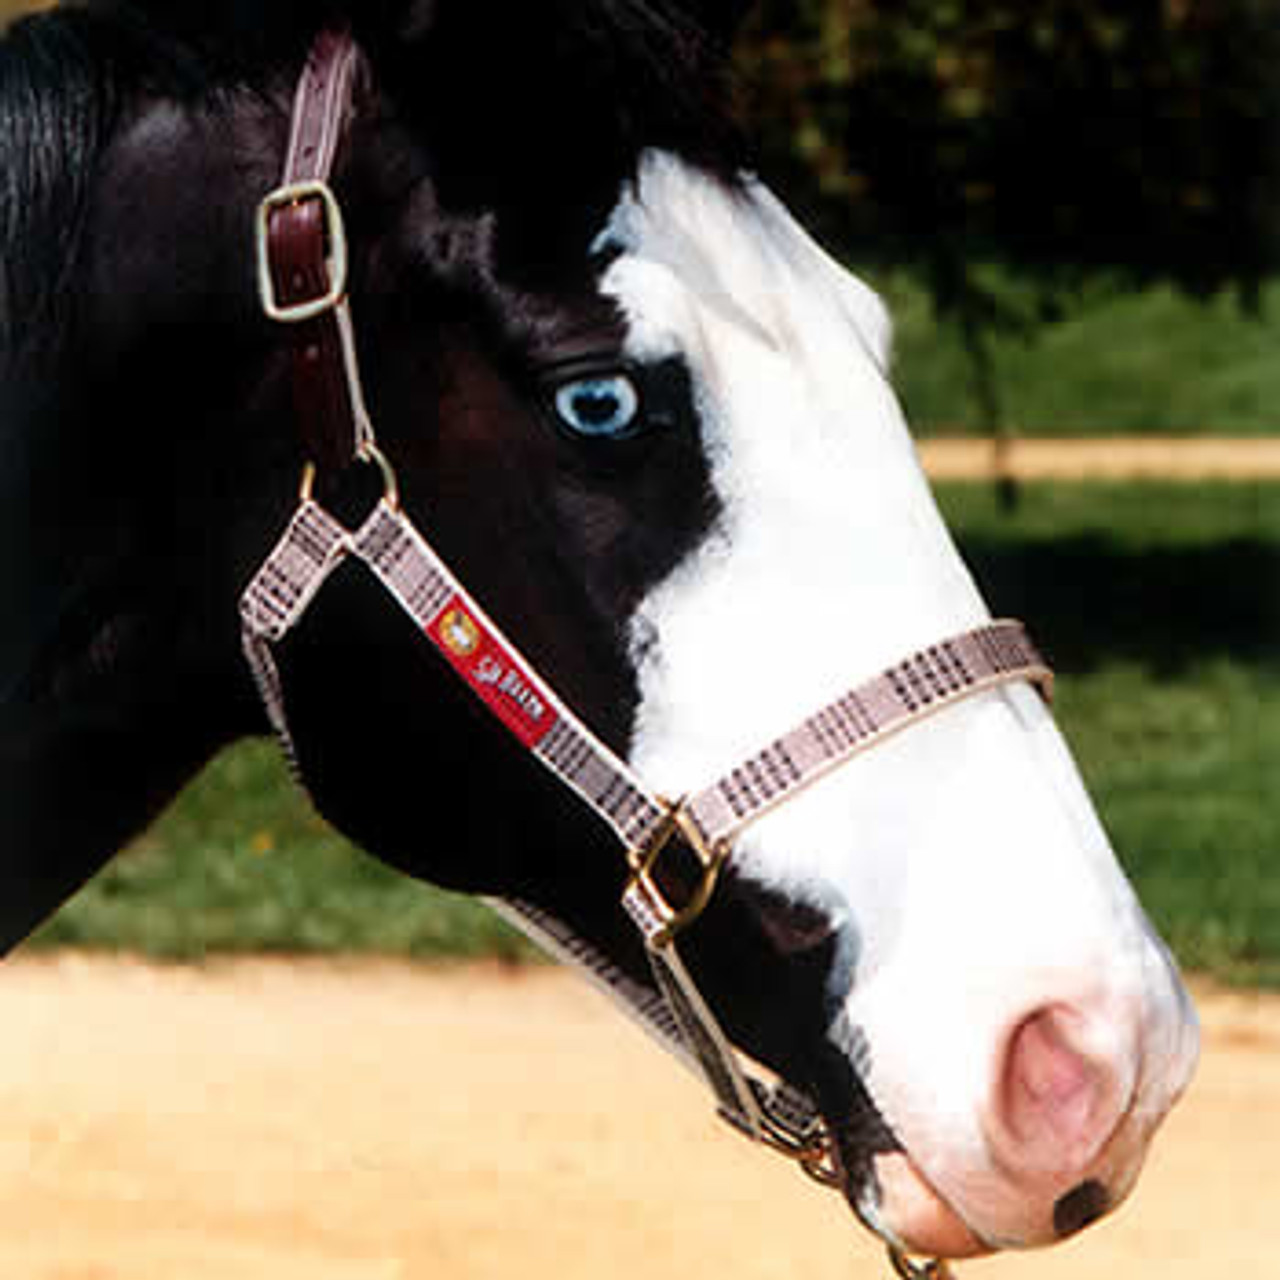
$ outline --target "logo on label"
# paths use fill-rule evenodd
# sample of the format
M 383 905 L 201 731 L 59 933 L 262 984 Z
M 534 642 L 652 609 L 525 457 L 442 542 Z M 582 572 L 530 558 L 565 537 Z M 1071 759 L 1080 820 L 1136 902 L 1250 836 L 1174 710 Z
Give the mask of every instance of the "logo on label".
M 479 628 L 470 615 L 460 608 L 451 608 L 444 615 L 439 625 L 439 635 L 445 646 L 454 654 L 460 657 L 467 657 L 474 653 L 480 645 L 481 635 Z

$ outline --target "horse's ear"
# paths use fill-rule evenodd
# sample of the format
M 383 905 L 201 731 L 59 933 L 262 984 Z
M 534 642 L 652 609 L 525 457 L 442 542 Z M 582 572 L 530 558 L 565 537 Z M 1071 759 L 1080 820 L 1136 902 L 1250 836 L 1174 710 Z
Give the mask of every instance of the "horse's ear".
M 732 40 L 741 24 L 754 6 L 755 0 L 681 0 L 683 7 L 712 36 L 727 45 Z

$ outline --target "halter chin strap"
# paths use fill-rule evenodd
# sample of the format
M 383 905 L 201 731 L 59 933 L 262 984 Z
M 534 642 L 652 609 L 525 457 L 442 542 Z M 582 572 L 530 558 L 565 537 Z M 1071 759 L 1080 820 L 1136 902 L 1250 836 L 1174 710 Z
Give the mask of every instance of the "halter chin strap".
M 644 938 L 666 1009 L 628 999 L 667 1047 L 698 1066 L 717 1097 L 721 1114 L 744 1133 L 792 1157 L 821 1182 L 838 1183 L 829 1136 L 814 1103 L 785 1083 L 766 1079 L 748 1067 L 721 1028 L 682 961 L 675 940 L 703 911 L 742 831 L 778 805 L 891 735 L 984 690 L 1010 682 L 1031 681 L 1049 696 L 1053 677 L 1017 621 L 996 621 L 927 647 L 836 699 L 713 784 L 677 800 L 657 795 L 558 698 L 443 562 L 400 507 L 393 472 L 377 448 L 362 394 L 346 286 L 347 252 L 340 207 L 327 182 L 347 119 L 360 58 L 349 33 L 327 31 L 318 37 L 298 84 L 283 184 L 262 201 L 257 222 L 259 285 L 264 312 L 290 329 L 294 359 L 294 397 L 305 452 L 316 465 L 337 472 L 358 458 L 382 468 L 385 494 L 358 529 L 343 525 L 312 497 L 309 467 L 298 509 L 240 600 L 244 650 L 267 713 L 301 782 L 273 648 L 297 625 L 333 571 L 349 559 L 362 563 L 418 626 L 440 656 L 498 722 L 616 833 L 628 867 L 622 903 Z M 602 968 L 565 943 L 536 907 L 507 902 L 518 924 L 592 970 Z M 900 1276 L 942 1277 L 942 1263 L 917 1264 L 891 1249 Z

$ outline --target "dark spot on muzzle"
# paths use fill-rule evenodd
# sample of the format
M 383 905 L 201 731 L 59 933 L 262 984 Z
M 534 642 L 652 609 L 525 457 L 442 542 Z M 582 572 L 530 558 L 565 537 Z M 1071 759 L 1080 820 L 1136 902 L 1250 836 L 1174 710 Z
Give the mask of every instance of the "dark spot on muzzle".
M 1053 1214 L 1054 1228 L 1059 1238 L 1066 1238 L 1079 1232 L 1106 1214 L 1110 1206 L 1109 1193 L 1103 1184 L 1095 1180 L 1087 1180 L 1060 1198 L 1055 1204 Z

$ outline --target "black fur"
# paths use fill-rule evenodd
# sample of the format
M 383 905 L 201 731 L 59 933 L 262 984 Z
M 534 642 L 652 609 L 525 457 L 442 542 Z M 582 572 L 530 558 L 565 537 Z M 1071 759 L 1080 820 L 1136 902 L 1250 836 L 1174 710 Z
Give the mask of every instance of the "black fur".
M 616 340 L 614 319 L 595 297 L 587 244 L 646 146 L 665 146 L 731 179 L 742 153 L 726 105 L 722 53 L 687 12 L 652 0 L 552 0 L 536 5 L 474 0 L 427 3 L 171 3 L 159 0 L 87 0 L 17 23 L 0 45 L 0 591 L 0 845 L 38 892 L 0 908 L 0 945 L 10 944 L 136 830 L 219 745 L 262 726 L 237 650 L 234 598 L 287 512 L 299 465 L 278 338 L 259 317 L 253 293 L 247 219 L 279 169 L 292 86 L 314 33 L 323 23 L 350 22 L 372 67 L 339 183 L 356 252 L 356 307 L 378 427 L 406 470 L 421 465 L 430 482 L 405 485 L 442 526 L 438 535 L 488 600 L 621 746 L 632 698 L 619 639 L 608 624 L 710 519 L 699 455 L 673 435 L 650 463 L 606 472 L 574 462 L 546 431 L 494 429 L 537 405 L 537 370 L 585 332 L 596 349 Z M 513 591 L 495 571 L 494 538 L 529 545 L 529 529 L 559 530 L 542 562 L 569 616 L 588 618 L 567 646 L 548 625 L 539 589 Z M 61 797 L 108 762 L 123 775 L 74 808 Z M 476 472 L 499 468 L 491 512 L 477 523 Z M 356 814 L 345 824 L 376 847 L 387 842 Z M 474 881 L 476 866 L 440 866 L 442 877 Z M 351 808 L 343 793 L 329 807 L 341 821 Z

